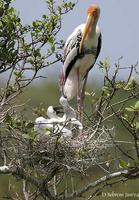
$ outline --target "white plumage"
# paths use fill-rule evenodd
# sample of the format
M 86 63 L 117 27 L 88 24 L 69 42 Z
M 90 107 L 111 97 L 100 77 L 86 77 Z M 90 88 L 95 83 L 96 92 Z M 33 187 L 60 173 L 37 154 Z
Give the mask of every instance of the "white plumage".
M 87 22 L 84 24 L 79 25 L 68 38 L 65 44 L 64 51 L 64 55 L 65 59 L 64 64 L 61 71 L 61 86 L 63 94 L 69 100 L 73 98 L 77 93 L 81 86 L 81 84 L 88 72 L 93 66 L 94 65 L 99 53 L 101 46 L 101 35 L 99 27 L 96 25 L 99 17 L 100 10 L 98 6 L 94 5 L 93 5 L 89 7 L 88 12 Z
M 35 121 L 35 129 L 39 135 L 46 135 L 51 133 L 52 132 L 54 134 L 61 134 L 61 136 L 65 137 L 72 137 L 72 125 L 77 125 L 79 130 L 82 130 L 83 128 L 82 124 L 75 118 L 75 111 L 69 105 L 66 98 L 62 97 L 60 98 L 60 102 L 64 110 L 64 115 L 61 117 L 58 116 L 53 106 L 49 106 L 47 110 L 47 114 L 48 118 L 47 119 L 43 117 L 38 117 Z M 70 125 L 68 128 L 66 127 L 69 125 Z M 69 128 L 70 126 L 70 130 Z

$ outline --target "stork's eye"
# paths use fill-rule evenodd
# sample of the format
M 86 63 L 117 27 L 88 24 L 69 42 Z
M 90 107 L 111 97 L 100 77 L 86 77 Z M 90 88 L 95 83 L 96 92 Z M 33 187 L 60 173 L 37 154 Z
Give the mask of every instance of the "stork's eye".
M 94 17 L 97 17 L 98 16 L 98 12 L 96 11 L 94 11 L 93 14 Z

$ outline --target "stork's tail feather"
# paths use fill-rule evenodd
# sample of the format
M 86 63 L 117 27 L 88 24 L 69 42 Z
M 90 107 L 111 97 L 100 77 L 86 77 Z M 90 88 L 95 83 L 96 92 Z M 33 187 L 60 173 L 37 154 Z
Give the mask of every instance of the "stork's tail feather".
M 60 72 L 59 79 L 59 84 L 60 88 L 63 88 L 65 83 L 65 77 L 63 69 L 63 67 Z

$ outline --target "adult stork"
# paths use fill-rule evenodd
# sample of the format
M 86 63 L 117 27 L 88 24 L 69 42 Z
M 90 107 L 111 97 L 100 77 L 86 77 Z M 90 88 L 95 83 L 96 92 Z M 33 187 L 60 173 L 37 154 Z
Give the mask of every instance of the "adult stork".
M 83 105 L 84 95 L 86 82 L 87 80 L 88 73 L 94 65 L 99 54 L 101 47 L 101 33 L 99 28 L 97 25 L 98 20 L 100 15 L 100 9 L 98 5 L 92 4 L 94 5 L 89 6 L 89 7 L 87 11 L 87 20 L 85 24 L 82 24 L 78 26 L 68 38 L 65 44 L 64 49 L 64 62 L 60 75 L 60 84 L 63 96 L 70 100 L 77 94 L 78 110 L 80 112 L 81 112 Z

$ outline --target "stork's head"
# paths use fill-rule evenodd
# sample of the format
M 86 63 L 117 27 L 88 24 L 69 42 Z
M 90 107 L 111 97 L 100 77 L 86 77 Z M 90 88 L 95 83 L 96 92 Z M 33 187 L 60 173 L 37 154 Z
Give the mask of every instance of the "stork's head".
M 47 116 L 50 118 L 57 118 L 58 116 L 57 115 L 61 113 L 62 113 L 64 112 L 60 109 L 63 109 L 59 106 L 54 106 L 56 107 L 50 106 L 49 106 L 47 110 Z
M 90 6 L 89 5 L 87 12 L 87 14 L 93 16 L 94 18 L 94 20 L 99 18 L 100 12 L 100 7 L 98 5 L 94 4 Z
M 84 41 L 86 37 L 90 30 L 91 30 L 96 27 L 97 22 L 99 18 L 100 13 L 100 9 L 98 5 L 94 4 L 90 6 L 89 7 L 87 11 L 87 19 L 84 30 L 83 31 L 82 40 L 81 40 L 79 52 L 81 53 Z

